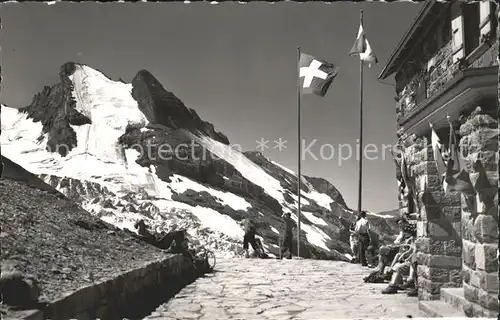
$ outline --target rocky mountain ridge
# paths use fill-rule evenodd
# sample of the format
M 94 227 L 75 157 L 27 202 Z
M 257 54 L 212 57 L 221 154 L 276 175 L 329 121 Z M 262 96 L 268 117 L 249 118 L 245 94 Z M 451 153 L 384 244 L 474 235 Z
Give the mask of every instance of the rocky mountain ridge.
M 140 70 L 130 84 L 110 79 L 100 72 L 84 65 L 67 63 L 60 68 L 60 83 L 43 89 L 27 107 L 16 110 L 2 108 L 2 153 L 103 220 L 119 227 L 133 229 L 133 223 L 142 217 L 157 231 L 166 231 L 180 227 L 188 229 L 191 235 L 220 253 L 237 254 L 241 251 L 242 231 L 240 221 L 250 215 L 259 222 L 260 235 L 267 250 L 275 254 L 279 253 L 281 214 L 289 211 L 296 222 L 297 190 L 297 175 L 257 152 L 252 151 L 241 153 L 229 147 L 229 139 L 211 124 L 202 120 L 193 109 L 188 108 L 172 93 L 167 91 L 149 71 Z M 301 255 L 313 258 L 345 259 L 344 253 L 349 252 L 347 227 L 354 219 L 353 211 L 348 209 L 340 192 L 327 180 L 304 176 L 302 185 L 303 207 L 301 242 Z M 390 237 L 395 233 L 395 226 L 390 219 L 372 214 L 371 218 L 381 238 Z M 168 146 L 167 157 L 162 156 L 162 146 Z

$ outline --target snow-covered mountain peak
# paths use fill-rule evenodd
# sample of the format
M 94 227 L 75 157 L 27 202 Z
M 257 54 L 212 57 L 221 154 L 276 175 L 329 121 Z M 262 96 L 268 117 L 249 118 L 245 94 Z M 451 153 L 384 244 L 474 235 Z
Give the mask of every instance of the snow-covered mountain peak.
M 98 122 L 102 125 L 124 132 L 125 128 L 129 125 L 140 127 L 144 127 L 147 123 L 146 118 L 139 109 L 137 101 L 132 96 L 133 85 L 111 80 L 102 73 L 85 65 L 80 65 L 76 64 L 74 73 L 68 76 L 72 83 L 73 87 L 73 97 L 76 102 L 76 110 L 90 119 L 93 123 Z
M 213 125 L 202 120 L 193 109 L 187 108 L 180 99 L 163 87 L 149 71 L 141 70 L 129 84 L 111 80 L 101 72 L 81 64 L 67 63 L 61 67 L 60 82 L 37 93 L 30 105 L 19 110 L 2 107 L 1 117 L 2 133 L 1 138 L 2 154 L 42 179 L 79 203 L 90 212 L 119 227 L 132 229 L 137 219 L 145 219 L 154 230 L 163 231 L 181 227 L 188 229 L 191 235 L 218 252 L 240 252 L 243 232 L 240 221 L 249 215 L 257 220 L 264 245 L 269 251 L 277 254 L 283 213 L 288 211 L 297 222 L 297 174 L 256 152 L 240 152 L 230 147 L 226 136 L 216 131 Z M 302 219 L 301 252 L 307 257 L 343 259 L 342 253 L 349 251 L 349 236 L 348 227 L 354 218 L 352 211 L 347 208 L 340 192 L 330 183 L 323 179 L 302 176 Z M 383 217 L 375 217 L 384 233 L 390 233 L 391 229 Z

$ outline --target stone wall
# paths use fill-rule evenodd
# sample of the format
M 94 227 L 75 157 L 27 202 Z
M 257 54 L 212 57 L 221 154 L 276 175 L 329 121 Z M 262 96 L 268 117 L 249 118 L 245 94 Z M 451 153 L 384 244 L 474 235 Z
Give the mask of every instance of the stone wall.
M 480 196 L 470 209 L 463 200 L 462 207 L 463 245 L 463 278 L 464 296 L 468 301 L 473 303 L 466 306 L 464 310 L 468 316 L 490 316 L 489 311 L 498 310 L 498 291 L 499 287 L 498 272 L 498 157 L 498 115 L 494 119 L 491 115 L 483 114 L 476 114 L 471 116 L 469 120 L 461 126 L 461 144 L 464 149 L 465 158 L 470 174 L 472 183 L 476 185 L 476 190 Z M 496 107 L 489 110 L 496 111 Z M 480 165 L 476 162 L 480 160 Z
M 38 312 L 26 312 L 24 319 L 36 320 L 47 319 L 55 320 L 72 319 L 106 319 L 141 318 L 167 299 L 168 295 L 176 292 L 189 282 L 195 279 L 195 275 L 189 262 L 182 255 L 171 255 L 162 260 L 146 264 L 141 268 L 132 270 L 118 275 L 106 281 L 94 284 L 69 293 L 62 298 L 51 303 L 45 310 Z M 148 310 L 140 310 L 148 307 Z
M 499 174 L 498 159 L 499 105 L 496 101 L 483 100 L 484 108 L 475 110 L 461 126 L 456 127 L 460 130 L 462 149 L 468 171 L 476 189 L 480 188 L 478 183 L 486 176 L 490 184 L 479 191 L 482 201 L 475 200 L 471 206 L 459 192 L 445 193 L 436 165 L 430 141 L 425 141 L 421 146 L 417 138 L 405 139 L 405 148 L 410 160 L 410 168 L 414 173 L 418 201 L 417 248 L 419 300 L 434 300 L 440 298 L 440 289 L 447 287 L 463 287 L 465 297 L 468 303 L 463 310 L 470 316 L 488 316 L 497 315 L 491 310 L 498 310 L 498 232 L 498 180 Z M 489 67 L 499 64 L 498 56 L 499 42 L 494 39 L 483 39 L 481 45 L 467 57 L 458 60 L 453 58 L 452 42 L 448 38 L 439 43 L 429 44 L 435 40 L 427 36 L 426 45 L 437 49 L 428 51 L 427 56 L 420 49 L 415 51 L 409 61 L 396 75 L 397 111 L 398 124 L 414 114 L 422 101 L 438 94 L 460 70 L 468 67 L 473 68 Z M 447 146 L 447 127 L 438 133 Z M 480 159 L 485 170 L 481 176 L 476 160 Z M 407 203 L 400 203 L 401 213 L 408 212 Z M 496 24 L 497 34 L 500 34 L 500 25 Z M 405 135 L 404 129 L 400 128 L 399 134 Z M 477 213 L 477 202 L 482 203 Z M 499 11 L 497 6 L 495 13 L 498 19 Z M 430 129 L 424 136 L 430 136 Z
M 427 160 L 427 153 L 426 148 L 427 140 L 424 138 L 419 138 L 412 136 L 404 139 L 403 145 L 405 157 L 407 161 L 408 170 L 409 175 L 408 179 L 410 184 L 415 188 L 417 192 L 420 190 L 422 183 L 425 179 L 425 172 L 422 168 L 422 164 Z M 419 206 L 418 192 L 413 199 L 404 199 L 400 204 L 400 214 L 407 214 L 418 213 L 420 205 Z
M 462 244 L 460 231 L 461 227 L 461 215 L 460 198 L 457 193 L 451 193 L 445 194 L 435 162 L 431 145 L 427 144 L 420 154 L 421 161 L 416 167 L 416 173 L 419 177 L 418 192 L 418 197 L 420 208 L 420 213 L 417 223 L 417 271 L 420 300 L 436 300 L 440 298 L 440 289 L 448 287 L 461 287 Z

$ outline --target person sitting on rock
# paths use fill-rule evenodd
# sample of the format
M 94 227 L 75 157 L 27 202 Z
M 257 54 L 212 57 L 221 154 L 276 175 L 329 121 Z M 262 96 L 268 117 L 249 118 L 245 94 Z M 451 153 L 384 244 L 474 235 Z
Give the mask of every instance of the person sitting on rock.
M 292 221 L 290 212 L 288 212 L 283 215 L 284 221 L 284 227 L 283 242 L 281 248 L 281 252 L 280 259 L 283 259 L 284 257 L 288 259 L 292 259 L 293 234 L 294 226 L 293 219 Z
M 249 217 L 247 217 L 244 221 L 243 223 L 244 229 L 243 248 L 245 252 L 245 257 L 248 258 L 250 257 L 249 252 L 249 244 L 251 245 L 253 250 L 255 251 L 259 250 L 258 244 L 257 244 L 255 235 L 256 235 L 257 230 L 254 220 Z
M 393 294 L 398 292 L 398 289 L 410 289 L 415 287 L 415 282 L 416 270 L 412 266 L 416 252 L 415 241 L 415 237 L 411 237 L 409 243 L 410 247 L 405 251 L 397 255 L 397 261 L 390 267 L 394 272 L 387 288 L 381 291 L 384 294 Z M 401 285 L 403 276 L 409 274 L 408 280 Z
M 181 254 L 189 259 L 194 263 L 194 252 L 191 250 L 189 250 L 189 241 L 186 230 L 176 230 L 169 232 L 158 241 L 158 247 L 165 250 L 169 253 Z
M 149 229 L 147 225 L 143 219 L 141 219 L 135 223 L 134 226 L 137 230 L 137 233 L 142 236 L 147 237 L 152 235 L 149 231 Z
M 154 234 L 150 232 L 148 225 L 147 225 L 143 219 L 140 220 L 134 224 L 134 226 L 137 230 L 137 232 L 140 237 L 141 238 L 148 243 L 156 246 L 157 244 L 157 240 Z

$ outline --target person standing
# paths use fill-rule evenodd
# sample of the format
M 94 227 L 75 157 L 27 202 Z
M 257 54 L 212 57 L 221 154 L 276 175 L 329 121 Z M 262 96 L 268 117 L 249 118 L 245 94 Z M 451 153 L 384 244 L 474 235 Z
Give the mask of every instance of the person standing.
M 287 259 L 291 259 L 292 257 L 293 235 L 293 228 L 294 230 L 293 220 L 291 219 L 291 215 L 288 211 L 283 217 L 284 217 L 284 231 L 282 247 L 281 252 L 281 256 L 280 258 L 286 257 Z
M 352 223 L 349 229 L 350 233 L 350 245 L 352 253 L 352 258 L 351 262 L 353 263 L 357 263 L 358 259 L 359 245 L 359 241 L 358 237 L 355 232 L 355 230 L 356 222 L 359 221 L 360 217 L 358 214 L 356 221 Z
M 254 251 L 259 249 L 258 244 L 257 245 L 255 234 L 256 236 L 256 226 L 254 221 L 249 217 L 247 217 L 244 221 L 244 233 L 243 246 L 245 253 L 245 257 L 248 258 L 250 257 L 249 252 L 249 243 Z
M 355 228 L 355 233 L 359 240 L 359 255 L 358 253 L 359 258 L 359 262 L 363 266 L 368 266 L 366 257 L 366 253 L 367 249 L 370 244 L 370 228 L 371 230 L 370 224 L 366 217 L 366 211 L 361 211 L 359 214 L 359 219 L 356 223 Z

